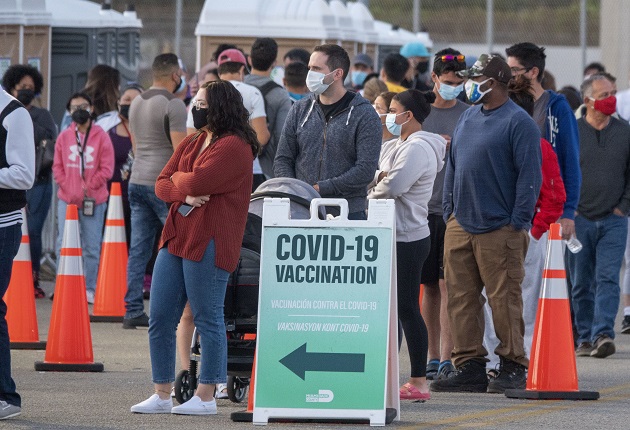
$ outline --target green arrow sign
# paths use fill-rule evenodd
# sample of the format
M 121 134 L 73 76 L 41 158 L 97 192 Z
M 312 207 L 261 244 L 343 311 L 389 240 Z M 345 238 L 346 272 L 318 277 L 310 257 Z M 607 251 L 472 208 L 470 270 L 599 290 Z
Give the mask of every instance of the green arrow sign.
M 365 354 L 347 353 L 323 353 L 307 352 L 307 343 L 304 344 L 280 360 L 281 363 L 303 380 L 305 380 L 305 371 L 334 372 L 364 372 L 365 364 Z

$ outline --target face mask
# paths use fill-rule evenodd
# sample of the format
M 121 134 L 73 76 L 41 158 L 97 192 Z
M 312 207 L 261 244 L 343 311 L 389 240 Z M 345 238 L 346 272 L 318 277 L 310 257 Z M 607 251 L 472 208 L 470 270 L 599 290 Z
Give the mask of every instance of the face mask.
M 29 106 L 33 100 L 35 96 L 35 94 L 33 90 L 29 89 L 21 89 L 17 91 L 17 100 L 21 102 L 24 106 Z
M 198 109 L 195 107 L 193 107 L 192 110 L 193 121 L 195 129 L 199 130 L 208 125 L 207 114 L 208 116 L 208 108 L 204 108 Z
M 306 94 L 298 94 L 290 92 L 288 92 L 289 96 L 295 100 L 300 100 L 304 97 L 308 95 Z
M 428 71 L 429 63 L 428 61 L 424 62 L 420 62 L 416 65 L 415 69 L 419 74 L 423 74 L 427 72 Z
M 333 71 L 327 74 L 320 73 L 315 71 L 309 70 L 306 79 L 306 84 L 309 90 L 315 94 L 319 95 L 326 91 L 331 84 L 326 84 L 323 82 L 326 76 L 327 76 L 335 72 Z
M 119 108 L 119 112 L 122 117 L 126 119 L 129 119 L 129 111 L 130 105 L 120 105 Z
M 351 77 L 352 83 L 355 87 L 362 86 L 367 76 L 367 72 L 363 71 L 354 71 L 351 73 Z
M 599 100 L 595 100 L 591 98 L 591 100 L 594 100 L 594 109 L 604 114 L 605 115 L 609 116 L 615 113 L 616 109 L 616 97 L 612 95 L 604 99 Z
M 77 109 L 79 110 L 74 111 L 71 116 L 73 121 L 78 124 L 81 125 L 85 124 L 90 118 L 90 112 L 87 110 L 81 109 Z
M 387 114 L 385 123 L 389 132 L 393 135 L 396 136 L 400 136 L 402 131 L 402 126 L 408 122 L 409 122 L 409 120 L 405 122 L 402 124 L 396 124 L 396 117 L 399 115 L 406 113 L 406 111 L 398 114 L 392 114 L 394 113 Z
M 180 82 L 177 86 L 173 92 L 175 94 L 182 91 L 185 87 L 186 85 L 186 81 L 184 76 L 182 75 L 180 78 Z
M 466 94 L 468 98 L 471 103 L 475 104 L 479 103 L 484 96 L 492 90 L 492 88 L 488 88 L 487 90 L 482 92 L 479 88 L 493 78 L 489 78 L 481 82 L 477 82 L 470 80 L 466 81 L 465 88 Z
M 440 82 L 440 87 L 438 88 L 438 92 L 443 99 L 449 101 L 455 99 L 462 91 L 465 85 L 461 84 L 456 86 L 451 86 Z

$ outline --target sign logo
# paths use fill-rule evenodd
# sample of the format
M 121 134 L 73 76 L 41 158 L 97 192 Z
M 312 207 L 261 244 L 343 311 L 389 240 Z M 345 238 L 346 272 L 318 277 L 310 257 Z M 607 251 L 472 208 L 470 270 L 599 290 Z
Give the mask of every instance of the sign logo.
M 309 403 L 316 402 L 323 403 L 327 403 L 332 402 L 334 398 L 334 394 L 333 391 L 329 390 L 319 390 L 319 394 L 306 394 L 306 402 Z

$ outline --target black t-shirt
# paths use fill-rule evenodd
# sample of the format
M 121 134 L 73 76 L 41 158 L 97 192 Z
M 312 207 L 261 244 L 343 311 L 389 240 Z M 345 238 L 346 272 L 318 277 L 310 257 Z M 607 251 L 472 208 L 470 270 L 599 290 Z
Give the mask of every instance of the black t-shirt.
M 348 90 L 345 94 L 338 102 L 328 105 L 322 104 L 318 96 L 318 102 L 323 111 L 326 122 L 327 122 L 334 116 L 338 113 L 346 109 L 350 104 L 356 95 L 357 94 Z

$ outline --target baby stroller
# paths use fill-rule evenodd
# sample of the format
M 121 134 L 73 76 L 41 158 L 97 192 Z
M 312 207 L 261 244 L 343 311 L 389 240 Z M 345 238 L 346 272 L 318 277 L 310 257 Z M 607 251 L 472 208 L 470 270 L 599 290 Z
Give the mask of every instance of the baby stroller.
M 248 213 L 248 217 L 237 268 L 230 276 L 227 286 L 224 308 L 224 312 L 227 335 L 228 360 L 227 367 L 228 378 L 227 383 L 227 392 L 229 400 L 239 403 L 245 399 L 251 373 L 256 345 L 258 298 L 258 286 L 259 280 L 263 206 L 265 197 L 277 197 L 290 198 L 291 219 L 310 219 L 310 203 L 312 199 L 320 197 L 312 186 L 296 179 L 288 178 L 273 178 L 261 184 L 251 196 Z M 181 405 L 193 396 L 198 384 L 198 366 L 201 356 L 201 351 L 198 332 L 195 328 L 191 345 L 189 369 L 180 371 L 176 378 L 174 389 L 176 399 Z M 320 217 L 324 217 L 324 210 L 320 207 Z

